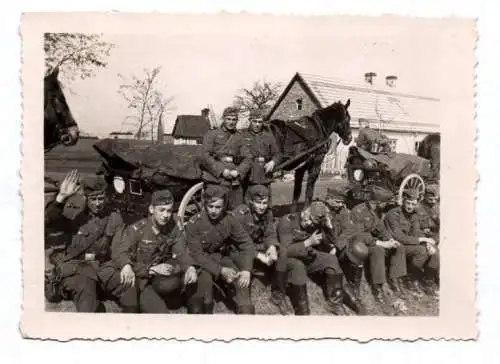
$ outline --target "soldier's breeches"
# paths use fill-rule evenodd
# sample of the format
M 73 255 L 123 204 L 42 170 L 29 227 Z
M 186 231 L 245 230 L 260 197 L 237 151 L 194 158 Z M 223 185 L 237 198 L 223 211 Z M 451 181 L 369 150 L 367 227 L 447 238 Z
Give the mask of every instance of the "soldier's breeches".
M 177 274 L 170 276 L 155 276 L 152 280 L 152 285 L 154 289 L 159 295 L 163 297 L 169 294 L 181 289 L 182 285 L 182 281 L 183 275 L 181 274 Z
M 205 304 L 211 304 L 213 301 L 213 276 L 208 272 L 204 270 L 200 270 L 196 284 L 190 285 L 187 291 L 188 301 L 197 301 L 202 302 Z
M 124 288 L 121 282 L 120 275 L 120 271 L 115 271 L 107 282 L 103 282 L 103 288 L 105 292 L 113 297 L 117 302 L 123 310 L 123 312 L 129 313 L 133 313 L 138 312 L 139 308 L 137 283 L 131 287 Z
M 394 249 L 390 249 L 388 253 L 389 255 L 389 264 L 388 275 L 390 279 L 399 278 L 403 277 L 407 275 L 406 254 L 405 246 L 401 245 L 400 247 Z
M 250 286 L 245 288 L 239 287 L 239 282 L 236 280 L 230 284 L 234 293 L 233 300 L 237 306 L 247 306 L 251 305 L 250 292 Z M 241 267 L 240 261 L 244 258 L 240 255 L 236 253 L 235 254 L 231 254 L 231 258 L 226 256 L 222 258 L 221 263 L 222 266 L 235 269 L 237 271 L 241 270 L 240 265 Z
M 373 284 L 382 284 L 386 282 L 386 272 L 389 279 L 402 277 L 406 275 L 406 259 L 404 246 L 394 249 L 388 249 L 378 246 L 369 247 L 369 266 L 371 279 Z M 388 268 L 386 265 L 388 260 Z
M 84 275 L 78 274 L 65 278 L 62 283 L 63 289 L 67 295 L 74 303 L 78 312 L 97 312 L 99 308 L 100 303 L 97 296 L 97 282 L 94 280 Z
M 336 274 L 344 274 L 341 268 L 337 257 L 334 255 L 319 251 L 316 251 L 316 257 L 308 264 L 306 264 L 307 270 L 309 274 L 324 272 L 328 269 Z
M 412 267 L 420 271 L 423 270 L 425 264 L 429 257 L 426 247 L 422 245 L 405 245 L 406 256 L 407 260 Z
M 237 185 L 239 186 L 228 186 L 228 209 L 231 210 L 244 203 L 243 196 L 243 189 L 241 185 Z
M 429 261 L 428 259 L 427 266 L 428 268 L 433 270 L 438 271 L 440 267 L 440 253 L 438 248 L 436 252 L 436 253 L 430 256 Z
M 293 258 L 288 258 L 286 266 L 287 273 L 287 279 L 288 283 L 294 285 L 301 286 L 306 284 L 307 276 L 307 271 L 304 264 L 300 260 Z
M 139 297 L 140 311 L 143 313 L 167 313 L 168 309 L 164 301 L 158 294 L 154 289 L 151 284 L 147 284 L 141 292 Z

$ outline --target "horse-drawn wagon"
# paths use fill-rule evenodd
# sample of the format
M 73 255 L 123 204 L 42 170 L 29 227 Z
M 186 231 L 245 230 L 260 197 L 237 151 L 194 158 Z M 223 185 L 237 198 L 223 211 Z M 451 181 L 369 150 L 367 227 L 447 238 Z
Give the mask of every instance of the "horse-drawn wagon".
M 151 194 L 155 189 L 164 188 L 170 189 L 176 202 L 174 207 L 178 212 L 181 223 L 187 222 L 191 216 L 201 211 L 201 194 L 204 184 L 201 177 L 200 159 L 203 155 L 203 147 L 199 145 L 182 145 L 160 144 L 150 145 L 141 149 L 134 141 L 103 139 L 95 144 L 94 148 L 102 158 L 102 166 L 99 173 L 104 175 L 109 187 L 109 193 L 114 207 L 120 209 L 129 223 L 143 217 L 147 214 Z M 331 136 L 335 131 L 346 145 L 351 141 L 348 110 L 349 100 L 345 105 L 339 102 L 318 110 L 310 117 L 305 117 L 291 121 L 271 120 L 268 125 L 269 130 L 273 133 L 283 155 L 282 163 L 277 166 L 273 175 L 274 179 L 280 178 L 285 173 L 295 172 L 294 187 L 294 204 L 298 201 L 302 187 L 302 182 L 305 172 L 309 172 L 306 193 L 306 200 L 312 200 L 315 183 L 319 175 L 321 163 L 331 143 Z
M 397 198 L 397 203 L 401 203 L 402 197 L 405 190 L 414 189 L 423 197 L 425 189 L 425 184 L 431 182 L 434 177 L 430 161 L 419 156 L 401 153 L 380 153 L 376 151 L 370 152 L 355 146 L 350 146 L 349 152 L 345 166 L 349 182 L 351 186 L 350 191 L 350 199 L 353 204 L 368 200 L 370 191 L 375 187 L 379 187 L 392 192 Z

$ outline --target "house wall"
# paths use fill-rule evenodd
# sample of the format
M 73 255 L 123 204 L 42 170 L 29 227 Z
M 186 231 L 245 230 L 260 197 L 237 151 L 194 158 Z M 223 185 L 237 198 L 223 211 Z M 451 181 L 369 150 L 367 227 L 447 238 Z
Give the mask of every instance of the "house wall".
M 307 94 L 299 82 L 296 81 L 292 86 L 287 94 L 283 99 L 279 105 L 270 116 L 271 119 L 290 119 L 297 118 L 308 115 L 311 115 L 317 108 L 316 106 Z M 297 110 L 297 100 L 302 98 L 302 110 Z
M 197 145 L 202 144 L 202 140 L 199 138 L 174 138 L 173 144 L 176 145 Z

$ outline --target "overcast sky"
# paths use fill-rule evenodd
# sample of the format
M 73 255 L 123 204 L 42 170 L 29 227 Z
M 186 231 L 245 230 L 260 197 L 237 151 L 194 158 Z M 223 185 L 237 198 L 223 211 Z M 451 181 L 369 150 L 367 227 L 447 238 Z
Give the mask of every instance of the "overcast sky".
M 467 27 L 454 28 L 440 24 L 438 20 L 413 21 L 391 18 L 343 18 L 241 17 L 220 17 L 210 16 L 203 20 L 182 23 L 166 22 L 162 34 L 106 34 L 105 39 L 116 45 L 109 59 L 107 68 L 98 71 L 95 78 L 76 81 L 70 85 L 73 93 L 67 93 L 68 101 L 76 119 L 84 131 L 104 137 L 111 131 L 124 130 L 121 124 L 130 111 L 117 91 L 121 81 L 117 73 L 141 75 L 143 68 L 162 67 L 160 77 L 163 93 L 175 97 L 172 109 L 166 120 L 166 132 L 170 132 L 177 114 L 199 114 L 201 109 L 211 104 L 219 115 L 224 107 L 230 104 L 238 90 L 262 79 L 287 83 L 297 71 L 363 83 L 363 73 L 374 70 L 379 76 L 377 82 L 382 84 L 384 75 L 393 74 L 398 76 L 397 90 L 428 96 L 437 97 L 445 101 L 453 86 L 454 77 L 461 77 L 453 73 L 451 65 L 459 63 L 461 52 L 471 51 L 463 47 L 470 43 L 458 41 L 471 35 Z

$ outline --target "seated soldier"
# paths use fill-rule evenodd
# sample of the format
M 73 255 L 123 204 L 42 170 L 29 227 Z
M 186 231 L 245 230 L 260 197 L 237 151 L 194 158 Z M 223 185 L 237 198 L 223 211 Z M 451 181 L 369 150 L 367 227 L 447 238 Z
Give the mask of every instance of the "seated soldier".
M 288 214 L 281 218 L 278 224 L 277 230 L 280 247 L 280 254 L 285 254 L 290 258 L 296 258 L 303 262 L 309 275 L 313 275 L 320 274 L 323 278 L 321 283 L 330 311 L 336 315 L 342 315 L 346 313 L 343 304 L 345 297 L 345 291 L 350 298 L 354 296 L 349 285 L 343 283 L 344 276 L 337 257 L 335 248 L 330 244 L 324 231 L 325 226 L 331 225 L 328 209 L 325 204 L 319 201 L 315 201 L 298 213 Z
M 344 186 L 328 187 L 325 199 L 325 203 L 330 212 L 331 218 L 331 229 L 326 228 L 324 232 L 328 234 L 328 239 L 336 253 L 346 278 L 353 286 L 354 290 L 354 297 L 349 297 L 350 289 L 346 293 L 346 298 L 351 300 L 350 306 L 355 308 L 355 311 L 363 311 L 364 309 L 361 304 L 359 290 L 365 261 L 368 257 L 368 249 L 365 242 L 366 238 L 363 234 L 357 234 L 355 227 L 351 220 L 350 213 L 346 207 L 347 187 Z
M 252 185 L 247 192 L 248 200 L 247 205 L 241 205 L 233 211 L 234 216 L 251 237 L 256 246 L 255 267 L 273 276 L 271 287 L 272 293 L 272 302 L 277 305 L 282 315 L 288 311 L 286 303 L 286 292 L 287 284 L 290 284 L 290 299 L 296 315 L 310 315 L 307 298 L 306 281 L 306 272 L 303 263 L 297 259 L 289 258 L 282 254 L 278 255 L 279 245 L 277 239 L 273 214 L 268 205 L 270 192 L 264 185 Z
M 408 263 L 407 267 L 408 273 L 408 286 L 415 294 L 420 295 L 421 293 L 419 282 L 425 278 L 429 278 L 424 282 L 424 289 L 428 288 L 426 284 L 430 278 L 437 280 L 439 269 L 439 252 L 435 240 L 426 236 L 420 229 L 419 218 L 416 212 L 419 196 L 417 190 L 410 190 L 403 193 L 403 201 L 402 206 L 396 207 L 390 210 L 384 218 L 384 223 L 386 228 L 393 238 L 404 245 Z
M 188 248 L 197 266 L 201 268 L 198 278 L 197 289 L 189 294 L 188 303 L 192 307 L 197 307 L 196 311 L 208 314 L 213 314 L 213 285 L 219 283 L 226 287 L 225 294 L 230 292 L 236 306 L 236 314 L 255 314 L 255 310 L 251 301 L 250 292 L 251 273 L 256 253 L 254 243 L 248 234 L 231 214 L 227 213 L 227 190 L 220 186 L 209 184 L 203 193 L 203 211 L 188 222 L 186 226 L 186 239 Z
M 150 217 L 141 220 L 129 226 L 125 231 L 122 237 L 118 236 L 113 242 L 113 259 L 115 263 L 122 271 L 123 279 L 126 285 L 136 285 L 139 293 L 139 304 L 141 313 L 167 313 L 168 309 L 164 300 L 165 296 L 176 291 L 180 292 L 183 287 L 188 289 L 197 281 L 197 274 L 194 266 L 194 262 L 187 252 L 184 235 L 180 229 L 177 221 L 173 215 L 174 198 L 169 190 L 160 190 L 153 192 L 149 209 Z M 188 313 L 195 313 L 192 308 L 188 306 Z
M 386 229 L 382 220 L 382 212 L 386 204 L 393 200 L 393 195 L 391 192 L 377 188 L 373 188 L 370 192 L 370 200 L 355 206 L 351 211 L 351 219 L 360 233 L 366 233 L 369 237 L 367 242 L 369 247 L 369 269 L 373 293 L 378 302 L 384 304 L 388 304 L 390 300 L 387 295 L 386 282 L 386 269 L 390 285 L 393 291 L 398 295 L 404 295 L 402 283 L 402 279 L 406 274 L 406 261 L 404 245 L 393 239 Z M 387 260 L 389 265 L 387 270 Z
M 432 238 L 439 244 L 440 222 L 438 198 L 438 186 L 434 184 L 430 184 L 425 187 L 424 199 L 420 203 L 417 209 L 417 212 L 420 218 L 420 228 L 425 235 Z
M 125 226 L 121 216 L 118 212 L 110 210 L 106 203 L 106 183 L 101 176 L 84 179 L 79 183 L 79 172 L 75 170 L 67 174 L 61 185 L 55 200 L 47 205 L 45 213 L 45 226 L 58 226 L 65 231 L 70 238 L 66 246 L 64 254 L 60 260 L 54 262 L 57 279 L 61 280 L 58 298 L 71 299 L 75 304 L 78 312 L 105 312 L 105 307 L 98 296 L 98 292 L 102 292 L 119 303 L 124 313 L 136 313 L 138 309 L 136 286 L 129 285 L 123 279 L 127 269 L 118 272 L 111 261 L 111 242 L 115 235 L 119 236 Z M 83 184 L 84 195 L 79 201 L 76 194 Z
M 370 127 L 369 120 L 365 119 L 360 119 L 359 121 L 360 127 L 358 136 L 356 140 L 356 145 L 360 148 L 365 150 L 371 153 L 377 153 L 382 152 L 387 153 L 391 152 L 390 143 L 389 139 L 385 135 L 378 131 Z

